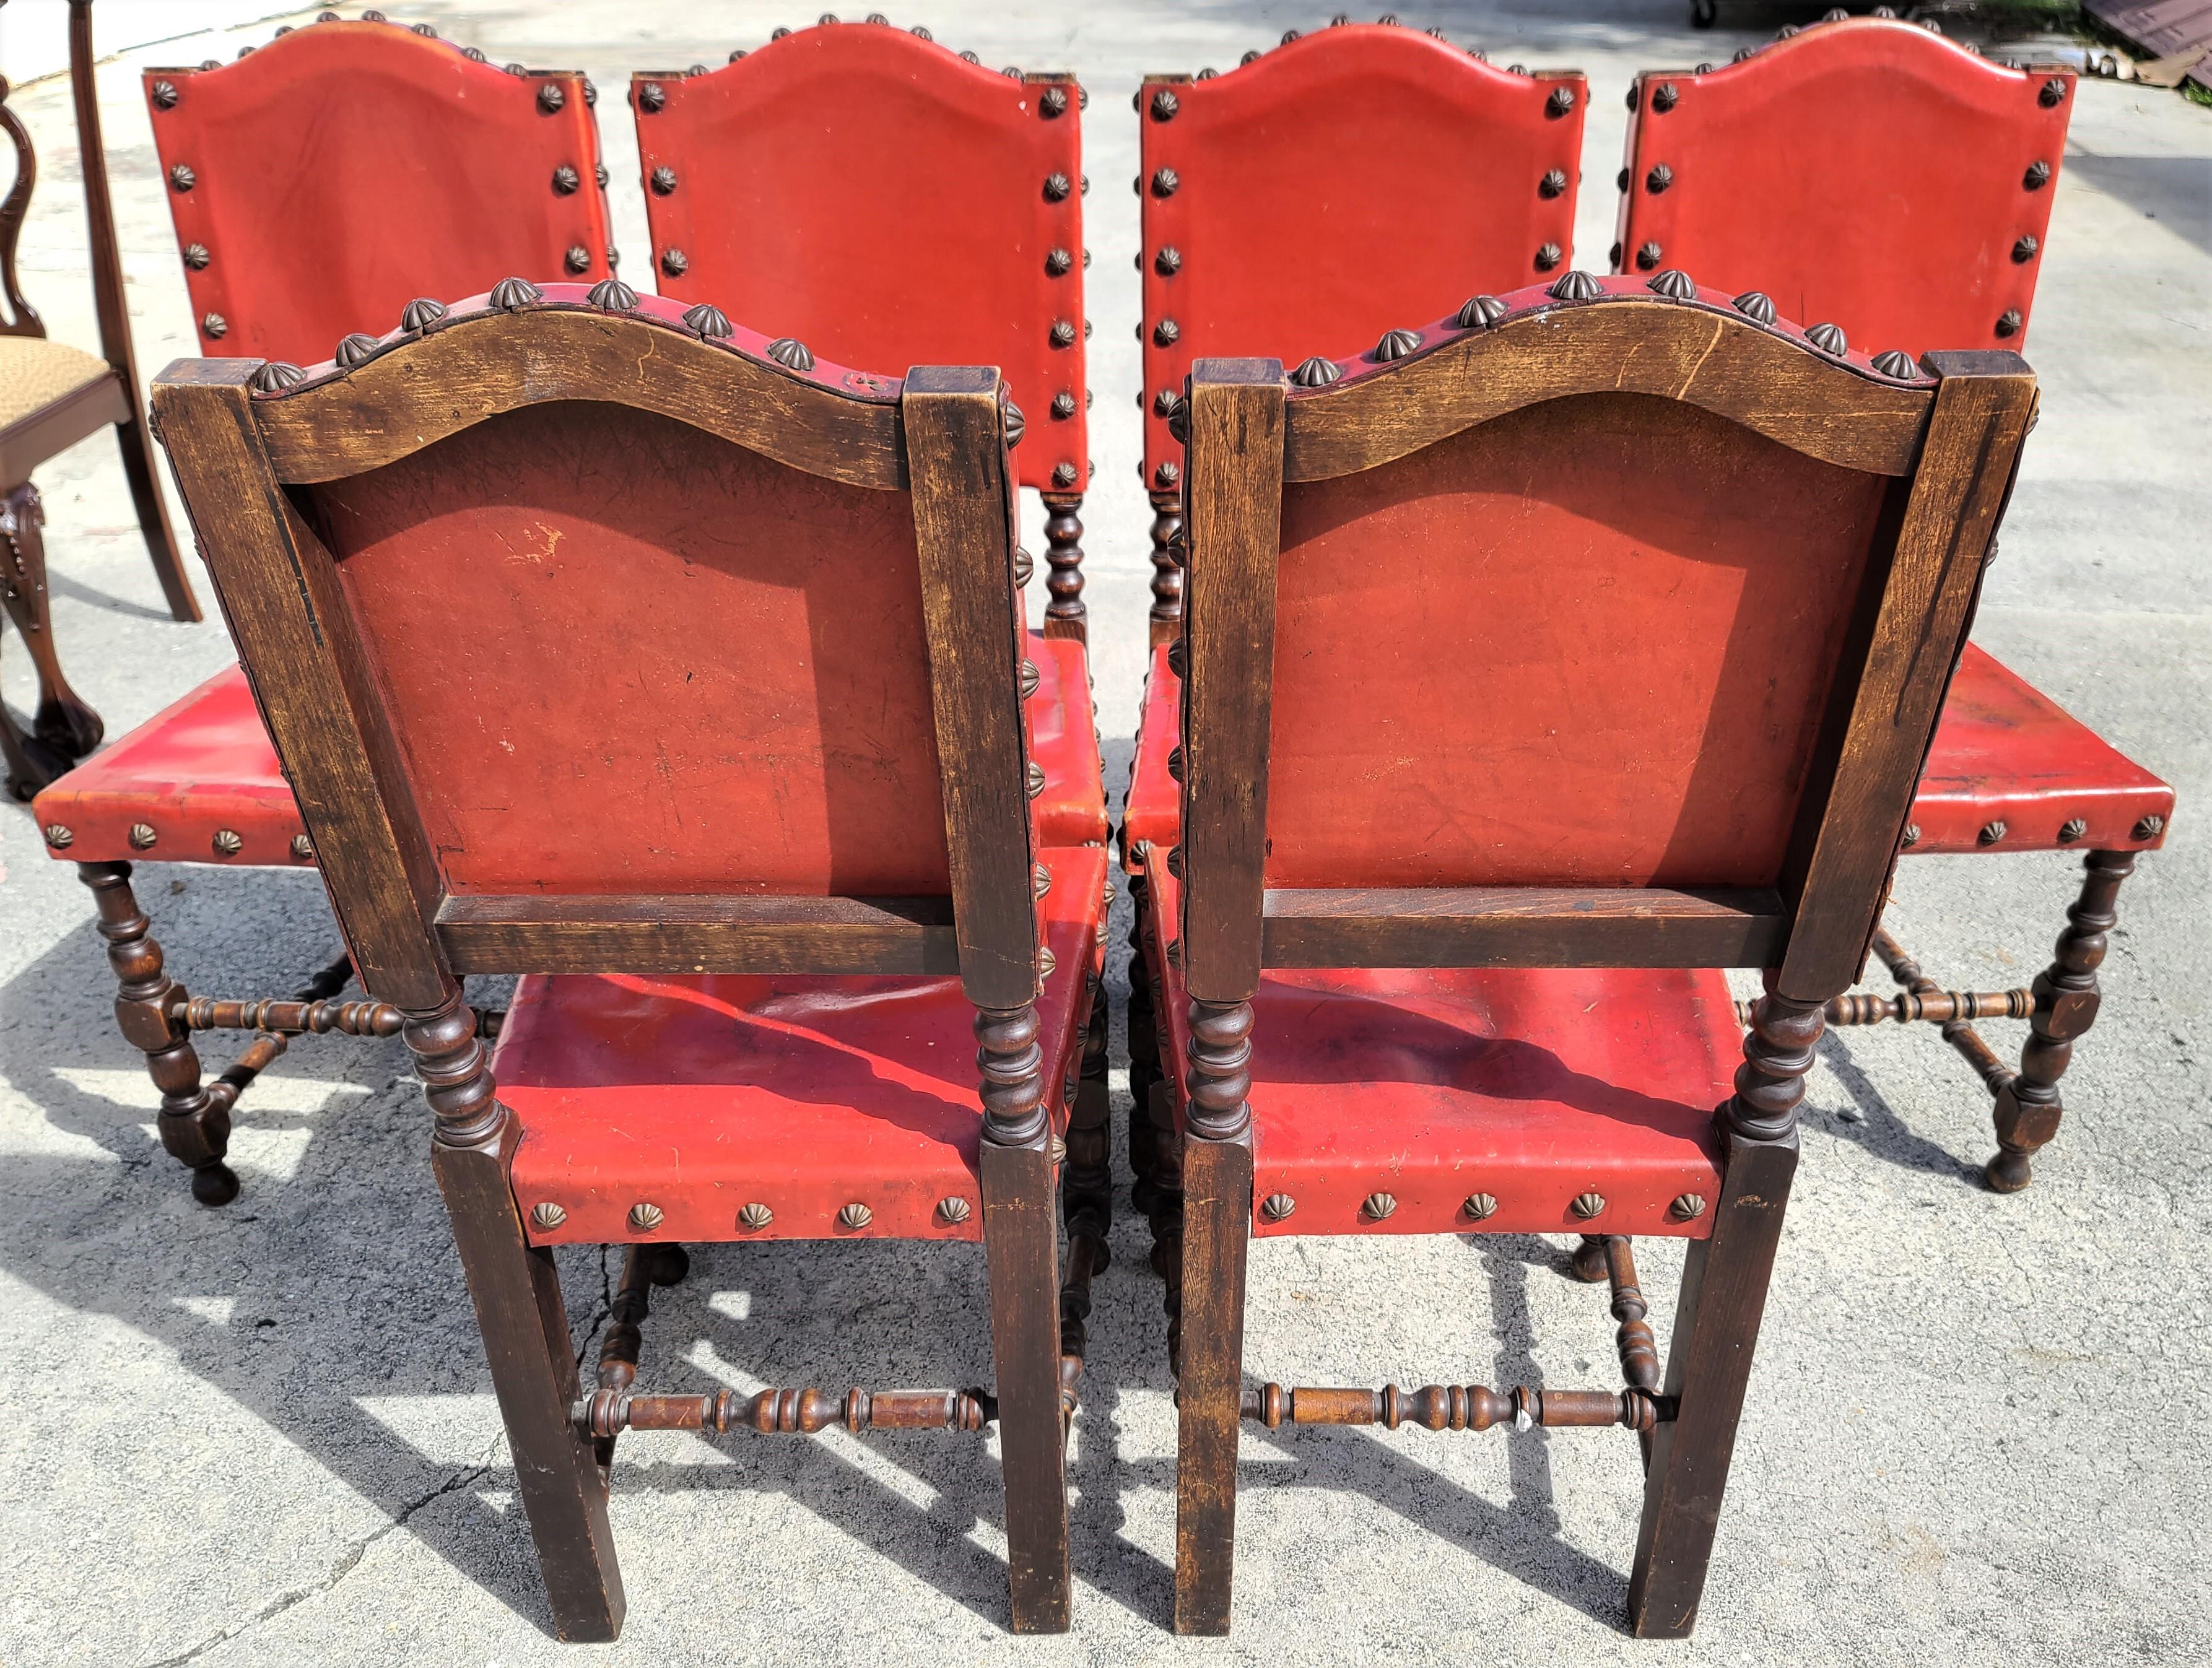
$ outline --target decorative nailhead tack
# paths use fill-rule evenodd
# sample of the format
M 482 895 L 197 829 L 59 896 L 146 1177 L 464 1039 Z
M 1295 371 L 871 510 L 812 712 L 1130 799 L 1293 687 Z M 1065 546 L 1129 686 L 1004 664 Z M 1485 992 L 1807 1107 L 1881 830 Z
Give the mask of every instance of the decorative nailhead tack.
M 659 1205 L 645 1202 L 634 1204 L 628 1213 L 628 1224 L 634 1232 L 648 1233 L 659 1228 L 664 1220 L 664 1213 Z
M 533 1206 L 531 1214 L 532 1224 L 540 1230 L 550 1231 L 558 1229 L 566 1222 L 568 1216 L 566 1210 L 557 1203 L 544 1200 Z
M 1369 1195 L 1363 1203 L 1362 1210 L 1371 1220 L 1379 1222 L 1386 1219 L 1395 1213 L 1398 1204 L 1393 1195 L 1385 1192 L 1378 1192 Z
M 872 1211 L 866 1204 L 855 1201 L 843 1205 L 838 1214 L 838 1220 L 841 1225 L 848 1229 L 855 1231 L 867 1228 L 872 1222 Z
M 774 1212 L 765 1204 L 756 1202 L 744 1205 L 738 1212 L 737 1219 L 739 1226 L 745 1229 L 757 1231 L 769 1225 L 774 1220 Z
M 128 840 L 132 848 L 142 851 L 151 848 L 156 842 L 158 835 L 153 826 L 144 822 L 136 822 L 131 825 L 128 832 Z
M 228 857 L 235 856 L 242 850 L 243 843 L 242 837 L 235 831 L 227 828 L 216 830 L 211 840 L 212 849 L 220 856 Z
M 1285 1192 L 1269 1195 L 1263 1202 L 1261 1207 L 1262 1215 L 1270 1222 L 1280 1222 L 1291 1216 L 1296 1210 L 1296 1200 Z
M 1463 1210 L 1471 1219 L 1478 1221 L 1486 1220 L 1496 1213 L 1498 1203 L 1494 1197 L 1486 1193 L 1479 1192 L 1469 1196 L 1463 1203 Z
M 1571 1202 L 1571 1210 L 1577 1217 L 1584 1220 L 1591 1220 L 1602 1213 L 1606 1207 L 1606 1200 L 1602 1195 L 1593 1190 L 1578 1195 Z

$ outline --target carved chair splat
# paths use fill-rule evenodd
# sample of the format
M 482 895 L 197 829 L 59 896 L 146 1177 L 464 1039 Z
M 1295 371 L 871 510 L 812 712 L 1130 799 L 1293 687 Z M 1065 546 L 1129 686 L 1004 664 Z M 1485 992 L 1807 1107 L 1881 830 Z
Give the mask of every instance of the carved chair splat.
M 1175 417 L 1187 451 L 1186 598 L 1174 767 L 1181 794 L 1178 844 L 1146 852 L 1144 923 L 1158 980 L 1160 1153 L 1151 1180 L 1179 1391 L 1177 1630 L 1228 1631 L 1240 1422 L 1627 1427 L 1648 1447 L 1646 1501 L 1626 1605 L 1638 1634 L 1680 1637 L 1693 1628 L 1797 1154 L 1797 1106 L 1829 1007 L 1859 973 L 2034 402 L 2033 379 L 2010 353 L 1932 354 L 1899 374 L 1689 283 L 1568 275 L 1415 331 L 1408 352 L 1372 354 L 1295 385 L 1275 360 L 1201 360 Z M 1432 1386 L 1417 1392 L 1243 1387 L 1244 1248 L 1255 1233 L 1591 1233 L 1627 1384 L 1620 1392 Z M 1639 1233 L 1691 1241 L 1663 1374 L 1626 1237 Z M 1480 610 L 1427 609 L 1441 560 L 1481 592 Z M 1764 969 L 1747 1035 L 1717 968 Z
M 766 337 L 655 296 L 512 281 L 375 342 L 348 365 L 181 361 L 156 382 L 155 409 L 260 710 L 287 770 L 367 994 L 395 1012 L 434 1114 L 432 1162 L 449 1208 L 561 1636 L 613 1638 L 625 1603 L 606 1515 L 607 1461 L 621 1429 L 1000 1428 L 1014 1628 L 1064 1631 L 1070 1617 L 1064 1449 L 1079 1362 L 1065 1362 L 1054 1179 L 1085 1083 L 1105 852 L 1047 844 L 1034 817 L 1006 390 L 994 369 L 918 367 L 902 381 L 791 357 Z M 993 1390 L 660 1397 L 635 1387 L 648 1288 L 682 1279 L 682 1241 L 884 1237 L 984 1241 L 997 1380 Z M 618 1319 L 589 1389 L 578 1374 L 549 1246 L 580 1240 L 630 1245 Z M 494 1049 L 460 993 L 470 970 L 523 974 Z

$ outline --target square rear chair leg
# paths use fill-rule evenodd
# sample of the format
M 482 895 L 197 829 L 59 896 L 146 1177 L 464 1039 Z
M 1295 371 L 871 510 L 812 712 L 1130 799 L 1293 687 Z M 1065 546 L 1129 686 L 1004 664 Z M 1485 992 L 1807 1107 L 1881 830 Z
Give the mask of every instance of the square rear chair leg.
M 201 1065 L 186 1027 L 172 1011 L 186 993 L 165 971 L 163 953 L 130 886 L 131 865 L 125 862 L 80 863 L 79 877 L 94 894 L 99 916 L 98 927 L 119 986 L 114 1010 L 123 1037 L 145 1052 L 149 1076 L 162 1096 L 158 1126 L 164 1149 L 191 1170 L 192 1195 L 202 1205 L 220 1206 L 238 1195 L 239 1180 L 224 1162 L 231 1123 L 227 1102 L 202 1082 Z

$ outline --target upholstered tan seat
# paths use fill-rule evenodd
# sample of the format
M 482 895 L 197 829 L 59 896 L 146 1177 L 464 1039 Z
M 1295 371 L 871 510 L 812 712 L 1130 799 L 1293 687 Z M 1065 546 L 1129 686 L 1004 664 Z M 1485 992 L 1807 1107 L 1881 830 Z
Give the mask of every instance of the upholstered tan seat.
M 37 337 L 0 337 L 0 428 L 29 416 L 82 387 L 112 374 L 106 361 L 65 343 Z

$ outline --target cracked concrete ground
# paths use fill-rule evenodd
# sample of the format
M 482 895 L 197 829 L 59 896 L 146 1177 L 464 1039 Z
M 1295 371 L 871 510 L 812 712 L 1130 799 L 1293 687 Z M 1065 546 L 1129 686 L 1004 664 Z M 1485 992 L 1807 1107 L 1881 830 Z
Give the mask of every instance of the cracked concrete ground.
M 1 1310 L 0 1662 L 114 1665 L 637 1662 L 1674 1661 L 2177 1663 L 2212 1658 L 2201 1479 L 2212 1466 L 2204 1284 L 2207 931 L 2208 671 L 2203 463 L 2211 447 L 2212 112 L 2119 84 L 2081 88 L 2030 347 L 2045 399 L 1978 630 L 1984 642 L 2181 790 L 2175 837 L 2123 893 L 2103 1016 L 2068 1080 L 2069 1121 L 2028 1193 L 1997 1199 L 1976 1185 L 1990 1143 L 1986 1097 L 1933 1036 L 1874 1029 L 1827 1040 L 1811 1080 L 1802 1170 L 1698 1639 L 1646 1647 L 1620 1631 L 1639 1492 L 1632 1447 L 1617 1434 L 1251 1433 L 1244 1441 L 1236 1636 L 1202 1643 L 1170 1636 L 1174 1421 L 1140 1225 L 1117 1223 L 1073 1455 L 1076 1631 L 1061 1640 L 1008 1636 L 998 1478 L 988 1441 L 626 1437 L 611 1502 L 630 1598 L 626 1635 L 611 1648 L 556 1646 L 427 1152 L 428 1120 L 398 1042 L 305 1042 L 246 1097 L 234 1147 L 246 1192 L 225 1211 L 199 1210 L 152 1137 L 154 1095 L 106 1016 L 111 992 L 85 894 L 17 810 L 0 810 Z M 1243 3 L 1005 3 L 899 15 L 995 63 L 1075 67 L 1095 94 L 1087 121 L 1100 481 L 1087 539 L 1100 720 L 1109 738 L 1133 727 L 1148 565 L 1127 397 L 1135 386 L 1132 90 L 1141 70 L 1225 64 L 1322 14 Z M 1249 1362 L 1256 1375 L 1304 1383 L 1605 1383 L 1615 1370 L 1601 1298 L 1565 1279 L 1559 1240 L 1271 1240 L 1255 1252 Z M 871 1244 L 705 1247 L 647 1329 L 644 1382 L 669 1388 L 977 1383 L 989 1377 L 981 1259 L 969 1249 Z M 112 446 L 95 439 L 44 470 L 59 639 L 73 677 L 118 734 L 229 658 L 221 627 L 168 623 L 133 528 Z M 1732 5 L 1746 30 L 1690 36 L 1678 0 L 1416 8 L 1502 61 L 1581 64 L 1595 84 L 1578 239 L 1584 264 L 1602 264 L 1626 85 L 1636 68 L 1723 57 L 1782 19 Z M 504 59 L 583 66 L 611 88 L 629 68 L 713 61 L 804 16 L 744 4 L 386 3 Z M 141 890 L 181 977 L 205 995 L 281 992 L 327 957 L 334 937 L 312 876 L 151 865 Z M 2057 856 L 1907 862 L 1892 925 L 1948 986 L 2023 984 L 2047 956 L 2077 865 Z M 149 371 L 191 349 L 185 302 L 136 82 L 139 64 L 226 58 L 266 25 L 125 52 L 101 77 L 141 358 Z M 66 87 L 45 80 L 18 91 L 45 165 L 25 243 L 26 283 L 60 338 L 94 347 Z M 600 106 L 630 266 L 646 247 L 625 112 Z M 595 1253 L 563 1259 L 580 1354 L 605 1317 L 606 1265 Z M 1680 1259 L 1655 1245 L 1644 1259 L 1663 1336 Z M 0 682 L 20 711 L 32 687 L 12 646 Z

